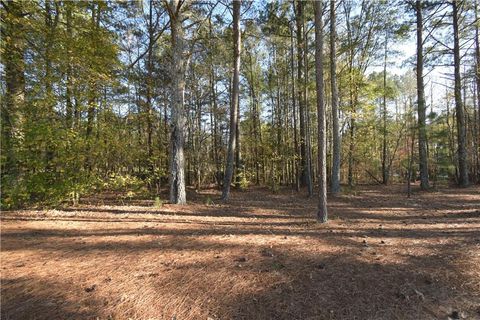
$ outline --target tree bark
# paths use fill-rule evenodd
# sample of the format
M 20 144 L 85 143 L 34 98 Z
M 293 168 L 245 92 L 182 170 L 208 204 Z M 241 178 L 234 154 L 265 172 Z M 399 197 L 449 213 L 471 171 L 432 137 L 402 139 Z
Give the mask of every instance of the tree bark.
M 300 183 L 303 187 L 307 185 L 308 173 L 306 134 L 305 113 L 304 84 L 304 43 L 304 31 L 303 33 L 304 24 L 303 1 L 299 0 L 296 0 L 296 10 L 295 14 L 296 26 L 297 50 L 297 90 L 300 124 L 300 170 L 301 168 L 300 177 Z
M 21 125 L 25 99 L 25 66 L 24 55 L 25 47 L 23 14 L 22 9 L 22 1 L 6 1 L 5 14 L 2 14 L 2 19 L 6 22 L 2 24 L 2 33 L 6 36 L 3 41 L 5 41 L 5 50 L 4 55 L 9 58 L 4 60 L 6 90 L 4 99 L 2 99 L 2 110 L 1 114 L 2 124 L 2 152 L 5 157 L 2 167 L 3 176 L 7 175 L 16 176 L 18 173 L 18 165 L 16 157 L 16 142 L 22 135 Z
M 476 113 L 477 117 L 475 117 L 474 122 L 476 126 L 475 135 L 475 149 L 477 153 L 476 160 L 476 171 L 477 175 L 476 177 L 477 183 L 480 182 L 480 152 L 479 148 L 480 144 L 480 52 L 479 25 L 477 22 L 475 25 L 475 50 L 476 68 L 475 72 L 476 86 L 476 103 L 477 109 Z M 475 0 L 474 8 L 475 12 L 475 20 L 478 21 L 478 0 Z
M 331 0 L 330 3 L 330 70 L 332 115 L 333 123 L 332 130 L 333 150 L 332 169 L 331 190 L 333 194 L 340 192 L 340 176 L 341 154 L 341 143 L 339 130 L 338 91 L 336 69 L 336 24 L 335 1 Z
M 66 30 L 68 42 L 69 45 L 67 49 L 67 56 L 66 79 L 66 128 L 73 128 L 73 103 L 72 99 L 73 91 L 73 74 L 72 59 L 73 61 L 71 45 L 73 40 L 72 19 L 72 7 L 70 3 L 66 1 L 65 5 L 66 11 Z
M 153 129 L 152 119 L 153 115 L 152 113 L 153 105 L 152 107 L 153 85 L 153 53 L 154 35 L 153 10 L 154 5 L 153 0 L 150 0 L 149 3 L 148 32 L 148 51 L 146 65 L 147 69 L 146 90 L 146 98 L 145 113 L 147 125 L 147 144 L 148 168 L 151 174 L 153 174 L 154 167 L 153 164 L 153 149 L 152 145 Z
M 249 63 L 249 79 L 247 76 L 247 81 L 249 85 L 250 92 L 251 106 L 250 113 L 252 118 L 251 125 L 251 132 L 250 132 L 253 137 L 252 153 L 253 157 L 252 161 L 254 165 L 255 169 L 255 184 L 258 185 L 260 184 L 260 164 L 259 141 L 261 144 L 260 119 L 260 113 L 258 109 L 258 99 L 255 88 L 256 81 L 255 80 L 253 70 L 253 63 L 252 54 L 247 51 L 247 55 Z
M 211 108 L 210 118 L 211 120 L 211 133 L 213 137 L 213 144 L 212 148 L 213 158 L 215 166 L 215 180 L 217 185 L 221 186 L 221 178 L 220 180 L 221 172 L 221 166 L 218 151 L 219 147 L 218 146 L 218 128 L 217 121 L 218 123 L 217 116 L 218 112 L 217 99 L 217 95 L 215 87 L 215 75 L 213 65 L 211 67 L 210 86 Z
M 44 55 L 45 59 L 45 72 L 43 80 L 45 87 L 46 117 L 53 123 L 55 120 L 55 113 L 54 108 L 55 102 L 55 98 L 53 90 L 53 58 L 52 51 L 54 50 L 55 36 L 55 30 L 59 20 L 59 2 L 54 2 L 55 10 L 53 10 L 51 1 L 47 0 L 45 3 L 45 26 L 46 30 L 45 49 Z M 54 156 L 54 151 L 55 147 L 50 140 L 45 145 L 45 171 L 48 172 L 54 169 L 52 163 Z
M 295 79 L 294 46 L 294 42 L 293 27 L 291 28 L 290 47 L 290 55 L 291 71 L 291 75 L 292 87 L 291 85 L 292 93 L 292 105 L 293 123 L 294 145 L 294 149 L 293 172 L 295 180 L 294 182 L 296 191 L 298 192 L 300 188 L 300 170 L 299 172 L 300 165 L 298 159 L 299 149 L 297 129 L 297 115 L 296 96 Z
M 237 117 L 236 128 L 235 135 L 236 133 L 235 146 L 235 174 L 236 172 L 235 179 L 235 187 L 238 189 L 242 188 L 241 187 L 241 172 L 243 169 L 242 161 L 241 156 L 241 151 L 240 130 L 239 126 L 240 120 L 240 108 L 239 101 L 237 101 Z
M 312 134 L 311 130 L 310 111 L 309 99 L 308 84 L 309 74 L 308 51 L 308 38 L 306 29 L 304 26 L 304 75 L 303 90 L 304 94 L 305 116 L 305 139 L 306 149 L 305 153 L 306 157 L 306 178 L 305 176 L 308 197 L 311 197 L 313 195 L 312 162 L 311 138 Z
M 382 118 L 383 125 L 382 132 L 382 183 L 387 186 L 389 178 L 389 167 L 387 163 L 388 162 L 387 157 L 387 108 L 386 95 L 387 95 L 386 91 L 387 69 L 387 65 L 388 43 L 388 34 L 389 33 L 385 32 L 384 57 L 383 80 L 383 85 Z
M 236 132 L 238 117 L 237 111 L 238 111 L 237 107 L 239 99 L 239 84 L 240 62 L 241 43 L 240 22 L 240 18 L 241 0 L 233 0 L 233 25 L 234 47 L 233 53 L 234 59 L 233 81 L 232 96 L 230 110 L 230 124 L 229 141 L 227 157 L 227 164 L 225 170 L 224 182 L 222 196 L 222 201 L 228 201 L 229 196 L 234 167 L 234 163 L 236 140 Z
M 353 187 L 354 181 L 353 172 L 354 168 L 354 164 L 355 142 L 355 114 L 356 113 L 352 112 L 350 123 L 349 133 L 350 137 L 348 155 L 348 183 L 349 187 Z M 353 107 L 353 102 L 352 105 Z
M 457 127 L 457 131 L 458 147 L 457 152 L 459 172 L 458 181 L 459 185 L 463 187 L 467 186 L 469 184 L 468 177 L 468 169 L 466 145 L 466 137 L 465 116 L 461 92 L 461 82 L 460 69 L 461 65 L 459 34 L 459 9 L 458 5 L 462 2 L 452 1 L 453 17 L 454 47 L 454 92 L 456 109 Z
M 422 8 L 422 4 L 420 0 L 415 1 L 416 16 L 417 50 L 417 63 L 416 67 L 417 75 L 416 74 L 417 82 L 417 92 L 418 132 L 419 159 L 420 179 L 420 185 L 422 190 L 425 190 L 429 188 L 428 166 L 427 152 L 426 113 L 426 106 L 424 89 L 423 68 L 423 27 Z
M 323 65 L 323 26 L 322 15 L 323 11 L 322 0 L 315 2 L 315 56 L 316 78 L 317 113 L 318 129 L 318 162 L 319 192 L 319 199 L 317 217 L 318 221 L 323 223 L 328 221 L 327 204 L 327 181 L 326 158 L 326 121 L 325 117 Z
M 172 52 L 171 89 L 171 118 L 170 155 L 170 203 L 177 204 L 185 204 L 186 200 L 184 148 L 184 136 L 186 121 L 184 106 L 185 80 L 185 73 L 187 65 L 184 55 L 184 35 L 182 25 L 183 17 L 181 13 L 181 5 L 180 0 L 171 0 L 167 6 L 170 19 Z
M 91 139 L 93 132 L 93 125 L 94 125 L 97 95 L 97 84 L 95 80 L 91 80 L 89 83 L 88 94 L 87 122 L 86 135 L 86 149 L 85 167 L 89 172 L 92 168 L 92 159 L 91 154 L 92 144 Z M 93 1 L 91 4 L 91 23 L 92 33 L 98 32 L 100 12 L 100 7 L 96 5 Z

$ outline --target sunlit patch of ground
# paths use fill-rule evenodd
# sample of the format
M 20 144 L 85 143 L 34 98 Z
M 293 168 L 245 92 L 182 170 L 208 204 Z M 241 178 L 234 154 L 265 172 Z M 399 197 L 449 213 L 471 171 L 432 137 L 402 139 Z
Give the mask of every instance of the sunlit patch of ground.
M 345 195 L 330 199 L 330 222 L 322 226 L 315 222 L 316 202 L 289 190 L 275 194 L 263 189 L 234 193 L 229 205 L 217 203 L 212 189 L 194 196 L 194 202 L 184 206 L 165 206 L 154 209 L 151 201 L 137 202 L 133 205 L 115 205 L 114 197 L 100 203 L 59 210 L 3 212 L 1 230 L 1 314 L 3 319 L 198 319 L 442 319 L 452 318 L 480 319 L 480 189 L 476 187 L 415 194 L 408 200 L 400 186 L 384 187 L 360 187 L 356 195 Z M 204 205 L 207 194 L 216 204 Z

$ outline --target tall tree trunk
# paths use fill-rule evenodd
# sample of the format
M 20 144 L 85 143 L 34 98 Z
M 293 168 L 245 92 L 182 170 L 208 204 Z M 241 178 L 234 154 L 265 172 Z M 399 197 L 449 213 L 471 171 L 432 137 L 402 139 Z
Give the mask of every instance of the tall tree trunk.
M 351 8 L 347 9 L 346 2 L 344 2 L 346 16 L 347 38 L 349 46 L 349 51 L 347 61 L 348 61 L 349 89 L 349 104 L 350 110 L 349 137 L 348 160 L 348 172 L 347 174 L 349 187 L 353 187 L 354 183 L 355 148 L 356 118 L 356 111 L 358 99 L 358 93 L 356 76 L 354 74 L 355 45 L 352 37 L 353 33 L 353 29 L 351 25 L 352 21 L 350 15 Z
M 308 52 L 308 37 L 304 26 L 304 81 L 303 85 L 304 93 L 305 117 L 305 131 L 306 153 L 306 178 L 305 176 L 308 197 L 311 197 L 313 195 L 312 166 L 312 161 L 311 138 L 312 134 L 311 130 L 310 111 L 309 99 L 308 84 L 309 73 Z
M 333 125 L 332 127 L 333 145 L 332 175 L 331 184 L 331 190 L 333 194 L 340 192 L 340 176 L 341 154 L 341 143 L 339 130 L 338 91 L 336 69 L 336 24 L 335 1 L 331 0 L 330 3 L 330 69 L 331 91 L 331 101 Z
M 233 0 L 233 26 L 234 48 L 233 52 L 234 60 L 233 81 L 232 96 L 230 110 L 230 124 L 229 141 L 227 157 L 227 164 L 225 170 L 224 182 L 222 196 L 222 201 L 227 201 L 229 196 L 231 183 L 233 174 L 236 139 L 236 131 L 238 118 L 237 109 L 239 98 L 239 84 L 240 62 L 241 43 L 240 22 L 240 18 L 241 0 Z
M 25 94 L 25 68 L 24 53 L 25 49 L 24 28 L 24 14 L 22 11 L 22 1 L 8 1 L 5 5 L 5 12 L 2 16 L 2 31 L 5 48 L 4 56 L 9 58 L 3 61 L 4 64 L 6 88 L 5 96 L 2 100 L 1 124 L 2 130 L 2 153 L 5 158 L 4 163 L 2 160 L 2 178 L 6 175 L 16 176 L 18 173 L 18 165 L 16 157 L 16 140 L 22 136 L 22 114 L 24 110 Z
M 454 47 L 454 92 L 456 108 L 457 128 L 458 149 L 457 150 L 459 173 L 459 185 L 463 187 L 469 185 L 468 176 L 468 169 L 466 145 L 466 138 L 465 115 L 461 92 L 461 83 L 460 68 L 461 66 L 459 32 L 459 5 L 461 5 L 461 1 L 452 1 L 453 17 Z
M 196 131 L 195 138 L 195 161 L 194 166 L 196 170 L 196 175 L 195 179 L 196 185 L 196 189 L 198 192 L 201 188 L 202 178 L 202 167 L 203 167 L 201 159 L 202 146 L 202 140 L 201 142 L 202 136 L 202 110 L 201 106 L 202 106 L 200 98 L 197 94 L 195 103 L 196 107 L 196 121 L 194 129 Z
M 322 4 L 323 0 L 319 1 L 315 1 L 315 49 L 316 85 L 317 107 L 318 135 L 318 163 L 319 167 L 318 171 L 319 183 L 319 199 L 317 216 L 318 222 L 325 222 L 328 220 L 327 207 L 327 181 L 326 158 L 326 121 L 325 116 L 323 66 L 323 27 L 322 14 L 323 8 Z
M 236 171 L 235 178 L 235 187 L 240 190 L 241 184 L 241 172 L 243 169 L 242 161 L 241 157 L 240 132 L 240 105 L 238 100 L 237 103 L 237 118 L 235 134 L 236 134 L 235 143 L 235 167 Z
M 389 178 L 389 168 L 387 162 L 388 162 L 387 155 L 387 105 L 386 98 L 387 94 L 386 91 L 387 69 L 388 40 L 388 34 L 389 33 L 385 32 L 384 57 L 383 80 L 383 90 L 382 113 L 382 157 L 382 183 L 387 186 Z
M 476 86 L 476 96 L 477 114 L 478 120 L 476 117 L 473 122 L 476 124 L 475 137 L 476 137 L 475 142 L 476 149 L 477 154 L 476 159 L 477 183 L 480 182 L 480 152 L 479 148 L 480 144 L 480 42 L 479 25 L 477 22 L 475 25 L 475 48 L 476 68 L 475 72 Z M 475 4 L 474 8 L 475 12 L 475 20 L 479 22 L 478 9 L 479 11 L 478 4 L 479 0 L 474 0 Z
M 149 5 L 148 30 L 148 49 L 146 65 L 147 69 L 146 90 L 146 98 L 145 113 L 147 125 L 147 144 L 148 168 L 151 175 L 154 169 L 153 162 L 153 149 L 152 145 L 153 129 L 152 119 L 153 115 L 152 113 L 153 105 L 152 107 L 153 83 L 153 53 L 154 35 L 155 27 L 153 21 L 153 7 L 154 5 L 153 0 L 149 0 Z
M 45 26 L 46 30 L 45 37 L 46 35 L 45 44 L 45 74 L 43 80 L 45 86 L 46 116 L 50 123 L 55 123 L 55 117 L 54 109 L 55 101 L 55 97 L 53 91 L 53 68 L 52 63 L 53 59 L 52 52 L 54 50 L 53 46 L 55 42 L 55 31 L 59 18 L 59 2 L 54 2 L 55 10 L 53 10 L 51 1 L 47 0 L 45 3 Z M 45 169 L 47 172 L 52 170 L 53 168 L 52 162 L 54 157 L 54 151 L 55 147 L 52 143 L 50 139 L 48 139 L 45 149 Z
M 417 75 L 416 74 L 417 82 L 417 96 L 418 128 L 419 163 L 420 175 L 420 185 L 422 190 L 425 190 L 429 188 L 428 166 L 427 151 L 426 115 L 426 105 L 424 89 L 423 68 L 423 29 L 422 6 L 422 1 L 417 0 L 415 4 L 416 14 L 416 23 L 417 27 L 416 31 L 417 35 L 417 63 L 416 67 Z
M 184 144 L 184 135 L 186 123 L 186 117 L 184 107 L 185 79 L 185 74 L 187 63 L 184 54 L 184 34 L 182 25 L 183 17 L 181 13 L 181 3 L 177 0 L 171 0 L 167 6 L 170 18 L 172 52 L 171 89 L 171 119 L 170 158 L 170 202 L 176 204 L 186 204 L 186 198 L 185 175 Z
M 250 89 L 251 107 L 250 113 L 252 118 L 251 133 L 253 137 L 253 148 L 252 153 L 253 157 L 252 161 L 254 165 L 255 169 L 255 184 L 258 185 L 260 184 L 260 164 L 259 143 L 261 143 L 261 133 L 259 127 L 260 120 L 259 115 L 258 104 L 258 100 L 255 88 L 256 81 L 255 80 L 253 70 L 253 61 L 251 53 L 247 53 L 249 64 L 249 81 L 247 77 Z
M 218 151 L 218 131 L 217 118 L 218 110 L 217 101 L 217 97 L 215 85 L 215 76 L 214 69 L 212 63 L 211 70 L 210 90 L 211 102 L 211 112 L 210 116 L 211 120 L 211 128 L 212 132 L 211 133 L 213 137 L 213 145 L 212 150 L 215 167 L 215 178 L 217 185 L 221 185 L 221 181 L 220 177 L 221 173 L 221 166 Z
M 88 100 L 87 117 L 86 140 L 86 151 L 85 166 L 88 171 L 91 171 L 92 167 L 91 151 L 92 147 L 92 143 L 91 139 L 93 132 L 93 126 L 95 117 L 97 86 L 96 82 L 93 80 L 89 82 L 88 95 Z M 97 32 L 98 27 L 99 25 L 100 9 L 95 2 L 91 2 L 91 23 L 92 33 Z
M 47 110 L 49 118 L 51 115 L 51 111 L 53 111 L 53 92 L 52 69 L 52 51 L 54 31 L 52 15 L 51 0 L 45 0 L 45 26 L 46 30 L 45 37 L 45 50 L 44 54 L 45 60 L 45 72 L 43 80 L 45 87 L 45 95 L 47 103 L 48 110 Z
M 295 181 L 294 182 L 297 193 L 300 188 L 300 173 L 299 169 L 300 167 L 298 159 L 299 149 L 297 129 L 297 118 L 296 95 L 295 81 L 294 50 L 294 42 L 293 27 L 291 28 L 290 47 L 291 76 L 292 86 L 291 85 L 292 93 L 292 104 L 293 122 L 294 144 L 294 158 L 293 163 L 294 167 L 293 169 L 295 177 Z
M 353 173 L 354 167 L 354 163 L 355 141 L 355 114 L 353 111 L 352 114 L 350 121 L 349 135 L 350 135 L 349 147 L 348 158 L 348 185 L 353 188 L 354 180 Z
M 412 130 L 411 135 L 411 141 L 408 152 L 408 164 L 407 183 L 407 197 L 411 197 L 411 183 L 413 172 L 413 166 L 414 152 L 415 134 L 415 130 Z
M 72 50 L 71 45 L 73 40 L 72 19 L 72 6 L 70 2 L 65 2 L 66 14 L 66 30 L 68 42 L 67 55 L 66 80 L 66 128 L 72 128 L 73 124 L 73 103 L 72 99 L 73 91 L 73 65 L 72 61 L 73 59 L 72 54 Z
M 308 173 L 306 134 L 306 130 L 305 115 L 306 109 L 304 97 L 304 34 L 303 30 L 304 26 L 304 3 L 300 0 L 296 0 L 296 8 L 295 13 L 296 27 L 297 49 L 297 91 L 300 120 L 300 167 L 301 171 L 300 176 L 300 182 L 303 187 L 307 185 Z

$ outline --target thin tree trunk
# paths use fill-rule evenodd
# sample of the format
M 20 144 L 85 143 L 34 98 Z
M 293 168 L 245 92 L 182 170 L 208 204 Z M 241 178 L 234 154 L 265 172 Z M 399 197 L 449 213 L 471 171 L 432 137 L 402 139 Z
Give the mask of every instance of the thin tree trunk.
M 202 146 L 201 148 L 202 143 L 201 138 L 202 140 L 202 113 L 200 99 L 201 98 L 197 97 L 196 102 L 197 107 L 196 114 L 196 130 L 199 130 L 196 132 L 195 145 L 196 143 L 195 150 L 195 158 L 196 178 L 195 176 L 196 182 L 196 189 L 198 192 L 201 188 L 202 180 L 202 163 L 201 158 Z
M 70 2 L 65 2 L 66 10 L 66 29 L 68 40 L 69 45 L 67 49 L 67 59 L 66 82 L 66 128 L 72 128 L 73 120 L 72 122 L 73 114 L 73 106 L 72 99 L 73 89 L 73 85 L 72 72 L 73 74 L 72 65 L 72 52 L 71 45 L 73 40 L 72 27 L 72 8 Z
M 318 222 L 327 222 L 328 218 L 327 207 L 327 182 L 326 159 L 326 123 L 325 114 L 323 72 L 323 40 L 322 1 L 315 1 L 315 49 L 316 84 L 317 106 L 318 136 L 318 162 L 319 168 L 318 172 L 319 182 L 319 199 L 317 217 Z
M 310 111 L 309 101 L 308 82 L 309 75 L 308 60 L 308 38 L 304 27 L 304 69 L 305 67 L 304 76 L 304 87 L 303 85 L 304 93 L 305 115 L 305 131 L 306 153 L 306 175 L 305 179 L 307 190 L 308 197 L 311 197 L 313 194 L 312 169 L 312 161 L 311 138 L 312 134 L 311 130 Z
M 480 148 L 479 150 L 480 142 L 480 54 L 479 25 L 477 22 L 475 25 L 475 47 L 476 69 L 475 73 L 476 85 L 476 100 L 477 112 L 476 110 L 477 117 L 475 117 L 474 122 L 476 126 L 475 135 L 475 149 L 477 154 L 476 159 L 477 183 L 480 182 Z M 479 22 L 478 9 L 478 0 L 474 0 L 475 20 Z
M 55 40 L 55 31 L 59 18 L 58 2 L 54 2 L 55 10 L 53 14 L 52 3 L 48 0 L 45 3 L 45 25 L 46 29 L 45 50 L 45 74 L 43 80 L 45 87 L 46 115 L 50 122 L 55 122 L 54 104 L 53 81 L 52 51 Z M 55 147 L 51 141 L 47 141 L 45 148 L 45 171 L 48 172 L 54 169 L 52 163 L 54 156 L 54 151 Z
M 235 146 L 235 167 L 236 171 L 235 178 L 235 187 L 238 189 L 242 188 L 241 187 L 241 172 L 243 169 L 242 161 L 241 159 L 240 130 L 239 125 L 240 127 L 240 107 L 238 99 L 237 101 L 237 117 L 235 135 L 236 133 Z
M 291 29 L 291 36 L 290 51 L 291 61 L 290 59 L 291 65 L 292 97 L 293 128 L 294 136 L 294 155 L 293 166 L 294 164 L 293 173 L 295 176 L 295 182 L 294 180 L 296 191 L 298 192 L 300 188 L 300 173 L 299 169 L 300 167 L 298 159 L 299 151 L 298 137 L 297 130 L 297 119 L 296 96 L 295 80 L 294 51 L 294 47 L 293 38 L 294 40 L 293 31 L 293 26 Z
M 355 115 L 352 111 L 352 115 L 350 121 L 350 126 L 349 130 L 350 138 L 349 144 L 348 161 L 348 183 L 349 187 L 353 187 L 354 181 L 353 176 L 354 158 L 355 146 L 354 148 L 355 141 L 354 143 L 355 131 Z
M 211 67 L 211 80 L 210 86 L 211 94 L 210 92 L 211 98 L 211 104 L 212 108 L 211 113 L 211 121 L 212 125 L 211 127 L 213 139 L 213 157 L 215 165 L 215 177 L 217 185 L 221 185 L 221 178 L 220 180 L 221 172 L 221 166 L 218 151 L 218 134 L 217 117 L 218 111 L 217 100 L 217 96 L 215 86 L 215 75 L 213 65 Z
M 338 91 L 336 69 L 336 25 L 335 2 L 336 1 L 332 0 L 330 2 L 330 69 L 331 91 L 331 97 L 333 125 L 332 131 L 333 149 L 332 174 L 331 185 L 331 190 L 333 194 L 340 192 L 340 176 L 341 154 L 341 143 L 339 129 L 339 116 L 338 107 L 339 103 L 338 98 Z
M 416 2 L 417 48 L 417 93 L 418 105 L 417 109 L 418 113 L 418 134 L 419 156 L 420 182 L 421 189 L 425 190 L 429 188 L 428 166 L 427 152 L 426 113 L 426 106 L 424 89 L 423 68 L 423 29 L 422 6 L 422 2 L 418 0 Z
M 96 97 L 96 93 L 97 87 L 95 81 L 90 81 L 88 91 L 87 123 L 86 134 L 86 146 L 87 146 L 85 162 L 85 166 L 88 171 L 92 171 L 92 162 L 91 155 L 92 143 L 91 139 L 93 132 L 93 126 L 95 118 Z M 99 13 L 100 9 L 95 3 L 91 3 L 91 14 L 92 32 L 97 32 L 97 28 L 99 24 Z
M 415 134 L 415 130 L 412 130 L 411 143 L 410 145 L 408 166 L 407 183 L 407 196 L 410 197 L 411 195 L 411 183 L 413 171 L 414 153 Z
M 457 131 L 458 147 L 457 151 L 459 172 L 458 181 L 459 185 L 463 187 L 467 186 L 469 184 L 468 177 L 468 169 L 466 145 L 466 139 L 465 116 L 462 98 L 461 94 L 460 57 L 459 27 L 458 22 L 459 18 L 458 5 L 457 1 L 452 1 L 453 17 L 454 47 L 454 92 L 456 109 L 457 127 Z
M 303 33 L 304 24 L 303 1 L 299 0 L 296 0 L 296 10 L 295 14 L 296 26 L 297 48 L 297 91 L 300 119 L 300 165 L 301 169 L 300 178 L 300 183 L 303 187 L 307 185 L 307 180 L 308 172 L 306 136 L 305 112 L 304 87 L 304 43 L 303 45 L 304 37 L 304 31 Z
M 354 67 L 355 49 L 353 42 L 352 35 L 352 31 L 350 13 L 349 11 L 346 18 L 347 33 L 349 46 L 348 64 L 349 70 L 349 99 L 350 113 L 349 136 L 348 165 L 348 183 L 349 187 L 353 187 L 354 183 L 354 173 L 355 141 L 355 135 L 356 125 L 355 121 L 356 115 L 356 109 L 358 100 L 358 96 L 356 86 L 357 86 L 353 71 L 354 71 Z
M 382 134 L 382 182 L 384 185 L 388 185 L 389 175 L 389 169 L 387 163 L 387 112 L 386 93 L 387 65 L 388 43 L 388 34 L 386 31 L 385 34 L 384 60 L 383 79 L 383 85 L 382 118 L 383 123 Z
M 236 141 L 236 131 L 238 118 L 237 109 L 239 98 L 239 84 L 240 62 L 241 44 L 240 21 L 241 0 L 233 0 L 233 24 L 234 46 L 233 54 L 234 56 L 234 63 L 232 96 L 230 110 L 230 124 L 229 141 L 227 157 L 227 165 L 226 165 L 222 197 L 222 201 L 227 201 L 230 193 L 230 185 L 232 180 L 234 165 L 234 161 Z
M 252 54 L 248 53 L 250 80 L 248 80 L 250 89 L 251 107 L 251 116 L 252 118 L 251 133 L 253 136 L 253 161 L 255 169 L 255 184 L 258 185 L 260 184 L 260 168 L 259 141 L 261 144 L 261 136 L 259 130 L 260 125 L 259 124 L 260 120 L 259 118 L 258 101 L 255 88 L 255 81 L 253 71 L 253 63 Z
M 153 105 L 152 107 L 153 75 L 153 52 L 154 34 L 153 13 L 153 7 L 154 5 L 153 0 L 149 0 L 149 5 L 148 32 L 148 49 L 146 65 L 147 65 L 146 93 L 146 100 L 145 113 L 147 125 L 147 144 L 148 168 L 151 175 L 154 169 L 153 162 L 153 153 L 152 140 L 153 132 L 152 115 L 153 117 L 152 111 Z
M 18 173 L 18 169 L 16 145 L 16 140 L 22 136 L 22 114 L 24 110 L 25 94 L 25 68 L 24 53 L 25 49 L 24 30 L 24 22 L 21 1 L 10 1 L 6 3 L 7 10 L 2 16 L 2 20 L 6 21 L 2 25 L 2 34 L 6 37 L 3 39 L 5 47 L 4 56 L 9 58 L 4 60 L 6 89 L 5 96 L 2 102 L 2 110 L 1 114 L 2 124 L 2 151 L 6 161 L 2 162 L 2 177 L 9 175 L 15 177 Z

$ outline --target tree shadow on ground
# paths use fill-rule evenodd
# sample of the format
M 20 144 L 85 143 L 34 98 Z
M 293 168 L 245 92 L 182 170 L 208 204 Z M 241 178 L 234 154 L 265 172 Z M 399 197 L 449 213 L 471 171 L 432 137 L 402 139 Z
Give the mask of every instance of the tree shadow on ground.
M 283 266 L 281 270 L 275 270 L 285 275 L 286 280 L 272 285 L 254 294 L 248 293 L 237 296 L 230 301 L 221 303 L 233 306 L 229 312 L 223 314 L 220 318 L 243 319 L 416 319 L 433 319 L 446 318 L 453 311 L 460 310 L 472 318 L 480 316 L 477 312 L 479 299 L 478 291 L 475 295 L 472 288 L 458 288 L 460 282 L 459 278 L 449 279 L 434 275 L 438 273 L 424 268 L 424 264 L 430 266 L 434 263 L 439 263 L 438 258 L 431 261 L 427 258 L 412 258 L 401 264 L 370 263 L 357 259 L 351 255 L 313 256 L 296 257 L 283 257 L 281 262 L 275 262 Z M 444 271 L 460 272 L 450 265 L 443 265 Z
M 1 319 L 5 320 L 26 319 L 44 320 L 57 319 L 95 319 L 102 304 L 93 294 L 83 295 L 81 299 L 75 300 L 65 297 L 65 295 L 73 290 L 83 291 L 84 289 L 62 282 L 61 275 L 57 281 L 47 280 L 37 276 L 33 275 L 31 277 L 13 278 L 2 278 L 1 282 L 2 286 L 1 295 Z
M 245 244 L 241 245 L 218 242 L 177 238 L 173 241 L 170 249 L 177 251 L 213 250 L 221 253 L 222 257 L 214 257 L 207 252 L 202 261 L 187 262 L 170 265 L 168 271 L 155 269 L 151 270 L 163 274 L 164 278 L 143 278 L 147 294 L 156 296 L 157 304 L 148 309 L 151 313 L 137 319 L 144 319 L 156 316 L 160 319 L 193 319 L 210 317 L 222 319 L 433 319 L 446 318 L 452 311 L 461 311 L 473 319 L 479 316 L 480 294 L 472 284 L 472 279 L 454 262 L 466 259 L 462 256 L 475 246 L 461 247 L 456 244 L 448 245 L 433 245 L 428 248 L 433 254 L 422 256 L 407 256 L 396 262 L 384 261 L 381 255 L 374 254 L 375 248 L 358 246 L 357 242 L 346 239 L 340 244 L 344 251 L 333 253 L 316 253 L 289 247 L 266 248 L 267 254 L 258 246 Z M 97 297 L 95 291 L 86 294 L 81 288 L 61 283 L 61 276 L 56 283 L 31 276 L 28 287 L 21 286 L 26 279 L 2 279 L 2 319 L 88 319 L 96 317 L 105 318 L 109 315 L 102 308 L 104 298 Z M 142 315 L 144 305 L 131 302 L 131 306 L 118 315 L 128 316 Z M 141 242 L 136 247 L 126 243 L 125 247 L 140 257 L 148 250 L 157 249 Z M 72 254 L 87 254 L 92 249 L 89 245 L 71 252 L 72 247 L 66 244 L 61 247 L 66 259 Z M 110 248 L 115 254 L 126 256 L 127 252 L 115 244 Z M 228 252 L 244 253 L 244 259 L 232 259 Z M 237 290 L 233 290 L 234 284 L 246 283 Z M 180 301 L 189 300 L 192 306 L 186 307 Z M 339 244 L 336 239 L 326 239 L 327 243 Z M 72 290 L 77 292 L 78 299 L 72 299 Z M 101 268 L 101 260 L 91 259 L 92 263 L 99 263 Z M 62 293 L 69 293 L 68 299 L 63 297 Z M 97 246 L 95 250 L 106 250 Z M 221 279 L 215 283 L 210 279 Z M 168 287 L 164 283 L 175 284 Z
M 81 319 L 98 318 L 134 319 L 258 319 L 445 319 L 456 310 L 470 319 L 480 318 L 480 275 L 478 271 L 480 236 L 478 211 L 463 207 L 437 215 L 433 210 L 423 215 L 409 213 L 401 218 L 386 207 L 353 209 L 342 206 L 333 207 L 331 211 L 336 218 L 327 225 L 318 225 L 309 213 L 314 203 L 291 209 L 274 211 L 260 214 L 251 214 L 263 209 L 261 200 L 256 204 L 249 202 L 249 209 L 237 208 L 235 204 L 220 207 L 196 206 L 193 212 L 177 212 L 171 215 L 156 214 L 119 220 L 117 213 L 99 210 L 94 217 L 63 216 L 43 217 L 8 215 L 2 226 L 2 319 L 53 319 L 58 318 Z M 91 292 L 85 292 L 85 286 L 94 283 L 99 287 Z M 15 265 L 28 257 L 28 263 L 15 271 Z M 130 214 L 128 208 L 117 210 Z M 282 200 L 289 206 L 291 198 Z M 85 277 L 94 282 L 84 283 Z M 63 278 L 62 273 L 72 273 Z

